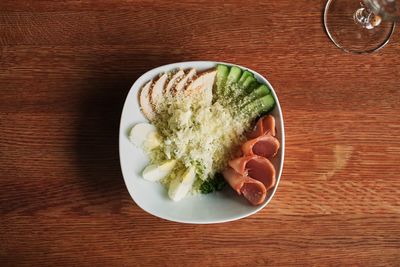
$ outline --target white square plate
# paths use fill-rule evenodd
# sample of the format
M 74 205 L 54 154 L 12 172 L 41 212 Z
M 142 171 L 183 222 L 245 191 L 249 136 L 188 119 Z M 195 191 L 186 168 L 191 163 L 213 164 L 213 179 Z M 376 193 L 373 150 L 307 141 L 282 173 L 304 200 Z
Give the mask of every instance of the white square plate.
M 140 208 L 155 216 L 172 221 L 186 223 L 202 224 L 227 222 L 243 218 L 253 214 L 264 208 L 272 198 L 278 186 L 283 168 L 285 144 L 283 118 L 281 108 L 276 94 L 272 86 L 266 79 L 256 72 L 241 66 L 236 65 L 242 69 L 246 69 L 253 73 L 259 82 L 267 84 L 270 88 L 276 102 L 274 109 L 269 113 L 275 117 L 277 131 L 276 136 L 281 145 L 277 155 L 272 161 L 276 169 L 277 177 L 277 181 L 275 187 L 269 191 L 263 204 L 258 206 L 251 206 L 243 197 L 239 196 L 227 185 L 223 191 L 204 195 L 188 196 L 179 202 L 173 202 L 168 198 L 166 189 L 162 185 L 144 180 L 141 176 L 141 172 L 148 163 L 148 159 L 142 150 L 132 145 L 129 140 L 128 134 L 132 126 L 140 122 L 147 122 L 146 118 L 142 114 L 138 101 L 138 93 L 144 84 L 161 73 L 171 71 L 178 68 L 186 69 L 193 68 L 200 71 L 212 68 L 218 64 L 233 65 L 227 63 L 207 61 L 190 61 L 170 64 L 158 67 L 147 72 L 137 79 L 131 88 L 126 99 L 121 116 L 119 138 L 119 150 L 121 167 L 125 183 L 132 198 Z

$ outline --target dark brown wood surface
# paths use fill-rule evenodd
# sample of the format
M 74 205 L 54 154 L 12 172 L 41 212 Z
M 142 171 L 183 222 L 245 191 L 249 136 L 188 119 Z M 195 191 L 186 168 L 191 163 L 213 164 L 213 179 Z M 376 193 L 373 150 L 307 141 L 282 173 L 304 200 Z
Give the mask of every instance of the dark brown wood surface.
M 262 3 L 237 1 L 162 1 L 94 0 L 90 1 L 0 0 L 0 266 L 267 266 L 308 265 L 323 266 L 400 266 L 400 38 L 398 30 L 387 47 L 375 54 L 358 56 L 342 52 L 329 41 L 322 26 L 322 12 L 325 1 L 266 1 Z M 285 166 L 280 186 L 268 207 L 251 217 L 230 223 L 211 225 L 188 225 L 169 222 L 149 215 L 134 204 L 125 188 L 119 165 L 118 152 L 118 128 L 123 102 L 132 83 L 148 69 L 164 64 L 186 60 L 216 60 L 236 63 L 252 68 L 268 78 L 277 92 L 284 112 L 287 142 Z

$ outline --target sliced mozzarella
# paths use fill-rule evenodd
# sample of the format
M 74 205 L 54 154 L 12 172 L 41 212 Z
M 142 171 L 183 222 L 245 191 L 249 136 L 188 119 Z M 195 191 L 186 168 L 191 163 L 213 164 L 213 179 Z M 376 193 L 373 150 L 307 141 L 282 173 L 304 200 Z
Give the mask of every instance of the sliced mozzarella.
M 143 171 L 142 175 L 145 180 L 151 181 L 153 182 L 161 180 L 168 176 L 171 172 L 175 166 L 176 162 L 176 160 L 168 160 L 163 162 L 159 165 L 153 164 L 147 166 Z
M 170 198 L 174 201 L 178 201 L 184 198 L 191 189 L 195 180 L 196 176 L 195 167 L 191 167 L 185 171 L 182 176 L 183 177 L 178 177 L 170 183 L 168 194 Z

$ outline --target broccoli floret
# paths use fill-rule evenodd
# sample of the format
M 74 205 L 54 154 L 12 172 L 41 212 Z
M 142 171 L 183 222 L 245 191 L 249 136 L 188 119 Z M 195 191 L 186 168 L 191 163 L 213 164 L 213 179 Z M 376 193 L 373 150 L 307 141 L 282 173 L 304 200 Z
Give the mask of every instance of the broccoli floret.
M 214 191 L 211 183 L 209 182 L 211 181 L 206 181 L 200 186 L 200 190 L 202 194 L 206 194 L 210 193 Z
M 215 191 L 220 191 L 225 187 L 226 183 L 226 182 L 221 174 L 218 173 L 213 177 L 204 182 L 203 183 L 200 187 L 200 189 L 201 193 L 206 194 L 211 193 Z

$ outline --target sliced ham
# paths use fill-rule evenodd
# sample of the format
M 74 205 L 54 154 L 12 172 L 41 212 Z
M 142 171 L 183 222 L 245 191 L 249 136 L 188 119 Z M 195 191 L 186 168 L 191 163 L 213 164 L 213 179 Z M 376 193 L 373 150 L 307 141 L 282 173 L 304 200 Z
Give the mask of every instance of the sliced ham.
M 232 168 L 237 172 L 244 175 L 247 174 L 246 171 L 246 166 L 247 162 L 253 158 L 253 156 L 245 156 L 237 158 L 236 158 L 229 161 L 228 164 L 231 168 Z
M 273 136 L 272 136 L 268 134 L 266 135 L 262 135 L 256 138 L 248 140 L 248 141 L 243 144 L 241 148 L 244 155 L 256 155 L 268 158 L 274 157 L 277 153 L 279 149 L 280 145 L 279 141 Z
M 260 182 L 250 177 L 242 175 L 237 172 L 231 168 L 227 168 L 227 169 L 223 171 L 223 175 L 226 180 L 230 185 L 239 195 L 243 195 L 251 204 L 255 205 L 259 205 L 264 202 L 266 195 L 267 191 L 264 185 Z
M 252 132 L 248 134 L 249 140 L 241 146 L 241 151 L 237 151 L 238 157 L 233 159 L 228 162 L 229 167 L 223 172 L 224 177 L 233 189 L 240 194 L 243 194 L 248 201 L 254 205 L 260 205 L 265 199 L 267 191 L 275 186 L 276 182 L 276 173 L 274 165 L 267 159 L 275 156 L 280 147 L 280 143 L 275 137 L 275 119 L 270 114 L 259 119 Z
M 276 176 L 275 169 L 272 163 L 267 159 L 263 157 L 255 155 L 246 156 L 234 159 L 228 162 L 229 166 L 239 174 L 244 176 L 248 176 L 263 183 L 267 190 L 275 186 L 276 180 Z
M 275 121 L 274 117 L 270 115 L 265 115 L 267 116 L 264 116 L 258 120 L 256 125 L 254 129 L 248 134 L 248 138 L 251 139 L 256 138 L 263 135 L 269 134 L 273 136 L 277 135 L 276 134 L 275 125 Z

